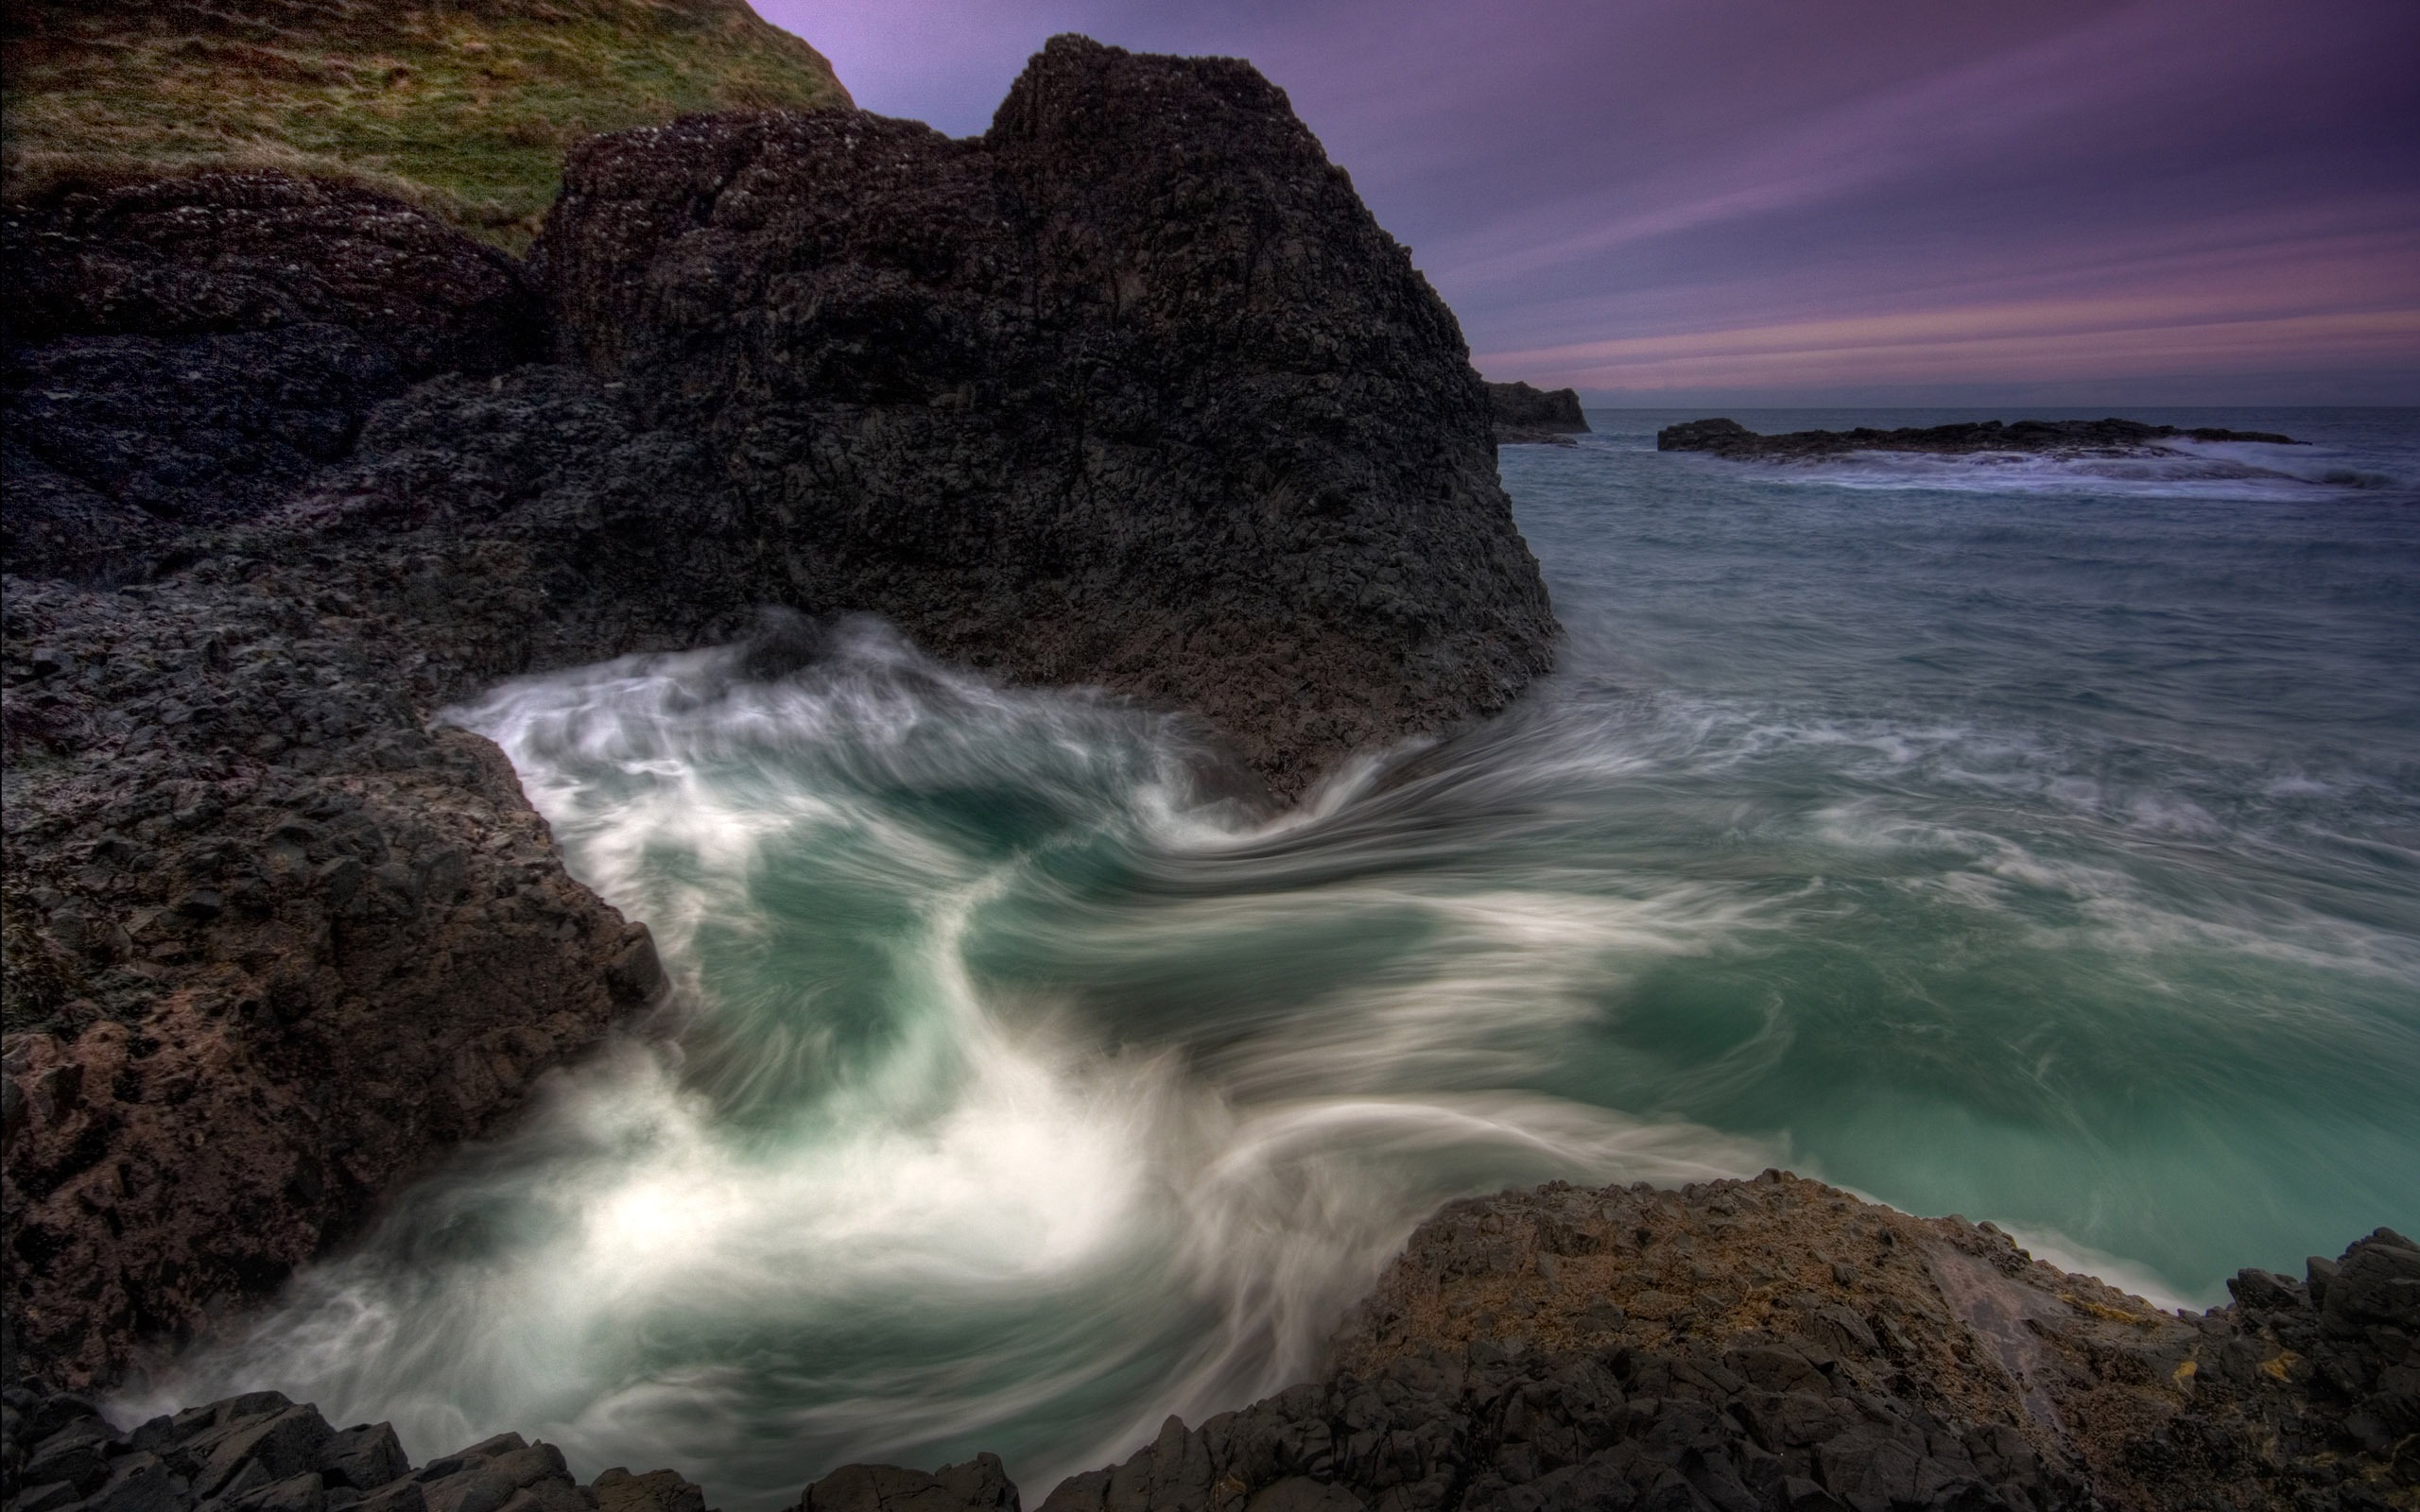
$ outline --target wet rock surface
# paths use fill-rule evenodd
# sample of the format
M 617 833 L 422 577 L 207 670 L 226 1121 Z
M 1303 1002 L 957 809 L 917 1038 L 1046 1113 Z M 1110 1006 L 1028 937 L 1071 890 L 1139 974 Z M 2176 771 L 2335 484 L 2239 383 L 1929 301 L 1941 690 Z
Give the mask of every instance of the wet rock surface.
M 215 1307 L 260 1296 L 365 1216 L 383 1192 L 446 1144 L 493 1128 L 543 1071 L 585 1049 L 647 1001 L 657 980 L 648 936 L 573 881 L 501 753 L 481 738 L 423 722 L 441 685 L 425 654 L 398 653 L 408 627 L 378 616 L 303 563 L 218 558 L 174 584 L 105 591 L 38 579 L 9 580 L 0 676 L 7 717 L 6 1079 L 7 1325 L 11 1356 L 76 1382 L 110 1376 L 140 1338 L 172 1343 Z
M 1070 1478 L 1041 1503 L 1047 1512 L 1126 1512 L 1130 1509 L 1660 1509 L 1735 1512 L 1940 1508 L 2282 1509 L 2420 1507 L 2420 1422 L 2411 1394 L 2420 1326 L 2420 1249 L 2386 1229 L 2311 1267 L 2311 1283 L 2246 1271 L 2233 1306 L 2186 1317 L 2034 1261 L 1991 1226 L 1912 1218 L 1808 1180 L 1773 1174 L 1670 1191 L 1548 1187 L 1454 1204 L 1425 1226 L 1336 1338 L 1334 1374 L 1189 1429 L 1172 1418 L 1150 1446 L 1120 1466 Z
M 2159 442 L 2176 440 L 2303 444 L 2282 434 L 2237 431 L 2212 427 L 2182 428 L 2126 420 L 1982 421 L 1888 430 L 1861 427 L 1847 431 L 1810 431 L 1766 435 L 1751 431 L 1733 420 L 1718 418 L 1680 423 L 1658 431 L 1658 450 L 1703 452 L 1734 459 L 1806 460 L 1867 450 L 1948 454 L 2008 452 L 2073 455 L 2122 455 L 2162 451 Z
M 1545 1188 L 1453 1205 L 1425 1226 L 1339 1336 L 1331 1404 L 1363 1384 L 1459 1370 L 1471 1442 L 1485 1448 L 1450 1504 L 1880 1508 L 1920 1506 L 2237 1508 L 2420 1506 L 2420 1418 L 2408 1392 L 2420 1358 L 2420 1249 L 2388 1229 L 2355 1243 L 2340 1263 L 2311 1262 L 2323 1289 L 2254 1271 L 2237 1278 L 2233 1306 L 2186 1317 L 2033 1260 L 1992 1226 L 1908 1216 L 1813 1182 L 1772 1172 L 1754 1182 L 1715 1182 L 1682 1190 Z M 1373 1506 L 1393 1495 L 1385 1469 L 1355 1483 Z M 2333 1298 L 2330 1279 L 2358 1275 L 2354 1296 Z
M 1590 432 L 1575 389 L 1541 390 L 1524 382 L 1488 383 L 1487 387 L 1495 439 L 1500 444 L 1575 444 L 1570 437 Z

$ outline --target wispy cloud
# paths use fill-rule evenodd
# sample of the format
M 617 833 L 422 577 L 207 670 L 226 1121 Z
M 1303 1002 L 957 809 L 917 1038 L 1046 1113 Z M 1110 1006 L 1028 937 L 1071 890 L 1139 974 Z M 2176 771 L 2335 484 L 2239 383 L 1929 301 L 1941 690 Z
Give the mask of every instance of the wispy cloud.
M 1935 376 L 1946 384 L 2048 372 L 2110 379 L 2151 371 L 2420 371 L 2407 314 L 2420 302 L 2420 7 L 2403 0 L 2035 0 L 2024 7 L 1940 6 L 1933 0 L 1833 0 L 1820 7 L 1741 0 L 1516 0 L 1489 8 L 1426 0 L 760 0 L 765 13 L 825 46 L 865 106 L 978 130 L 1027 52 L 1062 28 L 1140 48 L 1246 55 L 1275 77 L 1458 313 L 1489 374 L 1630 388 L 1702 372 Z
M 2150 302 L 2109 301 L 2004 306 L 1968 306 L 1847 320 L 1824 320 L 1615 339 L 1490 355 L 1480 361 L 1484 370 L 1529 370 L 1556 385 L 1630 392 L 1708 387 L 1794 387 L 1924 382 L 2044 381 L 2180 372 L 2273 371 L 2388 365 L 2420 352 L 2420 304 L 2399 309 L 2250 318 L 2194 318 Z

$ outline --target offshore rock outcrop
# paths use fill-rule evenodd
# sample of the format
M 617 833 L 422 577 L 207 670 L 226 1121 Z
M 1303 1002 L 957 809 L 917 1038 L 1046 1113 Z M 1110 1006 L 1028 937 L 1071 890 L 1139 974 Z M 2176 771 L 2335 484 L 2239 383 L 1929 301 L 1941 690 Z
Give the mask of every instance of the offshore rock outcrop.
M 1543 586 L 1494 477 L 1485 397 L 1452 318 L 1270 86 L 1241 62 L 1144 58 L 1062 38 L 1028 68 L 989 138 L 967 143 L 851 111 L 701 119 L 588 144 L 543 246 L 554 333 L 524 268 L 394 200 L 269 174 L 212 175 L 12 208 L 0 241 L 11 287 L 33 290 L 6 349 L 5 627 L 8 1330 L 9 1357 L 71 1384 L 114 1378 L 144 1341 L 168 1348 L 353 1231 L 384 1194 L 452 1143 L 494 1128 L 539 1076 L 641 1009 L 662 981 L 648 937 L 574 881 L 493 747 L 431 716 L 497 677 L 744 634 L 769 603 L 815 618 L 874 611 L 941 653 L 1031 680 L 1094 683 L 1193 711 L 1285 796 L 1347 754 L 1495 712 L 1547 665 L 1555 630 Z
M 2037 421 L 1965 422 L 1889 430 L 1862 427 L 1847 431 L 1809 431 L 1764 435 L 1723 417 L 1674 424 L 1657 432 L 1658 450 L 1703 452 L 1734 459 L 1808 460 L 1864 451 L 1890 451 L 1953 455 L 1992 452 L 2043 453 L 2074 455 L 2136 455 L 2165 451 L 2158 443 L 2181 438 L 2208 442 L 2254 442 L 2288 445 L 2302 444 L 2282 434 L 2153 424 L 2111 417 L 2094 421 Z
M 1499 444 L 1546 444 L 1573 445 L 1572 436 L 1590 432 L 1575 389 L 1541 390 L 1525 382 L 1487 383 L 1495 438 Z

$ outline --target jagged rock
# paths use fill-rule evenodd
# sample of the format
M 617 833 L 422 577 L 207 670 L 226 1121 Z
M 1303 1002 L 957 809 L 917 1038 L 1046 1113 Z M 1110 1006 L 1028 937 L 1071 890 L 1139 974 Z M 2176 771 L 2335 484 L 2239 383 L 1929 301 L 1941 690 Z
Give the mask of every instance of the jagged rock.
M 11 1355 L 72 1380 L 107 1377 L 134 1340 L 187 1326 L 214 1295 L 258 1296 L 359 1220 L 381 1194 L 447 1143 L 494 1127 L 533 1076 L 593 1043 L 651 991 L 656 972 L 646 936 L 573 882 L 501 753 L 475 736 L 421 726 L 434 686 L 395 658 L 407 634 L 393 620 L 365 621 L 300 562 L 284 593 L 257 593 L 266 574 L 223 561 L 172 589 L 107 591 L 11 578 L 0 670 L 9 762 L 6 1074 L 21 1101 L 0 1176 L 9 1214 L 6 1304 Z
M 1500 444 L 1542 443 L 1572 446 L 1571 436 L 1590 432 L 1575 389 L 1541 390 L 1524 382 L 1487 383 L 1495 439 Z
M 668 1469 L 635 1475 L 619 1466 L 603 1472 L 590 1485 L 597 1502 L 597 1512 L 706 1512 L 702 1489 Z
M 390 1423 L 358 1425 L 334 1435 L 320 1455 L 319 1467 L 330 1485 L 365 1492 L 407 1475 L 410 1469 L 408 1459 Z
M 625 388 L 644 423 L 705 438 L 728 481 L 761 593 L 804 610 L 882 612 L 932 650 L 1038 681 L 1097 683 L 1196 711 L 1219 726 L 1281 791 L 1293 791 L 1347 753 L 1495 711 L 1548 664 L 1555 631 L 1543 586 L 1494 475 L 1487 399 L 1452 317 L 1270 84 L 1240 60 L 1144 57 L 1062 36 L 1028 65 L 983 138 L 957 142 L 920 125 L 849 112 L 700 118 L 581 143 L 539 248 L 562 351 Z
M 2236 1304 L 2198 1316 L 2164 1314 L 2100 1282 L 2034 1262 L 1992 1226 L 1914 1218 L 1772 1171 L 1759 1179 L 1667 1190 L 1549 1186 L 1453 1204 L 1426 1225 L 1336 1338 L 1330 1374 L 1190 1428 L 1175 1418 L 1125 1463 L 1068 1477 L 1042 1502 L 1042 1512 L 1527 1512 L 1633 1507 L 1741 1512 L 2056 1512 L 2125 1507 L 2133 1512 L 2372 1512 L 2420 1505 L 2410 1389 L 2418 1373 L 2420 1249 L 2390 1229 L 2358 1241 L 2338 1263 L 2352 1300 L 2314 1305 L 2306 1285 L 2261 1271 L 2239 1278 Z M 147 1512 L 703 1512 L 700 1491 L 674 1472 L 611 1470 L 577 1487 L 553 1447 L 508 1433 L 430 1461 L 364 1493 L 352 1474 L 367 1445 L 393 1443 L 384 1425 L 331 1433 L 314 1410 L 262 1392 L 190 1409 L 118 1435 L 80 1400 L 20 1387 L 7 1391 L 0 1443 L 7 1510 L 123 1507 Z M 797 1512 L 1017 1512 L 1020 1497 L 994 1455 L 933 1471 L 863 1464 L 836 1469 L 802 1491 Z M 1550 1273 L 1522 1262 L 1551 1243 L 1572 1257 Z M 1840 1322 L 1841 1335 L 1803 1327 L 1807 1318 Z
M 1607 1420 L 1638 1421 L 1642 1394 L 1658 1402 L 1639 1442 L 1654 1453 L 1685 1440 L 1749 1491 L 1753 1505 L 2085 1507 L 2284 1509 L 2420 1505 L 2420 1461 L 2405 1392 L 2420 1373 L 2420 1251 L 2389 1229 L 2357 1242 L 2328 1272 L 2364 1278 L 2333 1314 L 2313 1304 L 2306 1286 L 2262 1271 L 2238 1277 L 2235 1306 L 2187 1318 L 2032 1260 L 1992 1226 L 1914 1218 L 1772 1171 L 1754 1182 L 1716 1182 L 1681 1190 L 1547 1188 L 1454 1204 L 1426 1225 L 1338 1336 L 1336 1389 L 1393 1372 L 1613 1369 L 1628 1403 Z M 1548 1247 L 1587 1253 L 1545 1272 L 1527 1260 Z M 1667 1458 L 1701 1497 L 1726 1505 L 1702 1473 Z M 1695 1400 L 1716 1411 L 1700 1421 L 1677 1404 Z M 1499 1318 L 1523 1318 L 1519 1339 L 1507 1340 Z M 1650 1497 L 1651 1481 L 1631 1477 L 1628 1495 Z M 1634 1465 L 1619 1447 L 1591 1452 Z
M 1019 1512 L 1019 1496 L 997 1455 L 984 1453 L 966 1463 L 943 1467 L 930 1473 L 887 1465 L 852 1465 L 841 1468 L 805 1487 L 797 1505 L 798 1512 Z
M 249 1393 L 157 1418 L 127 1435 L 114 1435 L 81 1400 L 22 1383 L 5 1392 L 7 1418 L 0 1422 L 0 1503 L 10 1512 L 704 1512 L 697 1488 L 668 1469 L 632 1478 L 626 1470 L 608 1471 L 593 1488 L 575 1484 L 558 1449 L 507 1433 L 438 1458 L 414 1470 L 389 1424 L 360 1425 L 335 1433 L 309 1405 L 295 1405 L 275 1392 Z M 54 1467 L 59 1455 L 45 1446 L 27 1458 L 18 1441 L 26 1425 L 59 1421 L 68 1420 L 57 1431 L 95 1451 L 96 1462 L 73 1480 L 33 1482 L 29 1475 Z M 647 1487 L 648 1496 L 633 1501 L 631 1486 Z
M 397 200 L 356 188 L 264 172 L 213 174 L 59 195 L 0 211 L 0 271 L 13 293 L 0 390 L 9 415 L 0 462 L 8 501 L 0 521 L 0 546 L 10 572 L 106 578 L 150 576 L 168 563 L 187 530 L 250 519 L 285 497 L 316 469 L 348 454 L 369 407 L 416 379 L 453 369 L 485 374 L 544 354 L 544 315 L 517 263 Z
M 1734 459 L 1805 460 L 1865 451 L 1936 453 L 2017 452 L 2108 455 L 2162 451 L 2157 442 L 2170 439 L 2300 444 L 2285 435 L 2208 427 L 2185 428 L 2111 418 L 2095 421 L 2036 421 L 1967 422 L 1885 431 L 1863 426 L 1848 431 L 1809 431 L 1762 436 L 1724 417 L 1674 424 L 1657 432 L 1658 450 L 1703 452 Z

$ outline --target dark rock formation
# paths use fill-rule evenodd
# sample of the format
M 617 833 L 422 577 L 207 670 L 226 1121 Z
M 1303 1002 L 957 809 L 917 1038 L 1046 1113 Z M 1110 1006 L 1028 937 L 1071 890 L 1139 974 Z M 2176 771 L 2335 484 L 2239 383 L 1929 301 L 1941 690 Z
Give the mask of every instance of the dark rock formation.
M 1241 62 L 1140 58 L 1063 38 L 1027 70 L 990 137 L 971 144 L 850 111 L 695 120 L 584 147 L 544 248 L 568 367 L 529 363 L 544 322 L 516 266 L 393 200 L 267 175 L 213 175 L 11 209 L 0 249 L 19 307 L 5 357 L 6 604 L 9 1339 L 11 1355 L 78 1384 L 112 1377 L 142 1338 L 172 1345 L 215 1302 L 259 1298 L 451 1142 L 495 1126 L 531 1077 L 590 1044 L 657 985 L 651 946 L 569 877 L 495 750 L 428 717 L 495 677 L 743 634 L 768 603 L 819 617 L 877 611 L 941 652 L 1031 679 L 1100 683 L 1206 714 L 1279 793 L 1295 792 L 1341 755 L 1497 710 L 1547 663 L 1554 625 L 1493 472 L 1485 398 L 1452 318 L 1269 85 Z
M 2159 441 L 2170 439 L 2300 444 L 2285 435 L 2205 427 L 2186 429 L 2113 418 L 2092 421 L 2022 421 L 2005 424 L 1996 421 L 1885 431 L 1863 427 L 1842 432 L 1811 431 L 1767 435 L 1752 432 L 1733 420 L 1718 418 L 1675 424 L 1658 432 L 1658 450 L 1704 452 L 1734 459 L 1806 460 L 1862 451 L 1891 451 L 1950 454 L 2016 452 L 2077 455 L 2118 455 L 2160 452 Z
M 216 175 L 9 210 L 0 244 L 16 305 L 5 362 L 5 656 L 6 808 L 7 1339 L 11 1357 L 77 1382 L 112 1375 L 139 1338 L 173 1342 L 215 1302 L 255 1298 L 356 1225 L 382 1194 L 448 1143 L 495 1127 L 534 1075 L 586 1048 L 654 992 L 658 973 L 647 936 L 570 879 L 500 753 L 475 736 L 426 728 L 427 713 L 489 671 L 509 667 L 544 594 L 482 570 L 478 545 L 345 558 L 268 520 L 358 447 L 372 411 L 438 367 L 482 373 L 538 354 L 544 316 L 511 262 L 392 200 L 268 175 Z M 426 628 L 426 605 L 480 603 L 515 606 L 455 643 Z
M 0 268 L 12 291 L 0 386 L 9 422 L 0 443 L 0 481 L 9 495 L 0 539 L 9 571 L 104 578 L 147 576 L 192 527 L 227 524 L 258 514 L 290 493 L 316 469 L 349 453 L 369 407 L 435 371 L 491 372 L 544 355 L 544 314 L 516 263 L 408 207 L 365 191 L 266 173 L 208 175 L 59 197 L 0 212 Z
M 422 724 L 437 683 L 407 644 L 409 623 L 372 611 L 308 566 L 218 558 L 173 586 L 102 592 L 38 579 L 9 579 L 5 613 L 7 747 L 6 1047 L 7 1305 L 11 1354 L 78 1381 L 110 1374 L 138 1337 L 176 1334 L 215 1298 L 259 1296 L 358 1222 L 381 1194 L 443 1144 L 494 1127 L 536 1074 L 584 1049 L 653 990 L 656 971 L 647 935 L 572 881 L 500 752 L 480 738 Z
M 203 1505 L 231 1512 L 705 1512 L 700 1489 L 666 1469 L 636 1477 L 622 1469 L 608 1469 L 585 1487 L 575 1482 L 559 1449 L 509 1432 L 413 1468 L 390 1424 L 334 1429 L 309 1405 L 295 1405 L 278 1392 L 256 1392 L 160 1417 L 122 1434 L 81 1399 L 19 1384 L 0 1394 L 0 1459 L 10 1512 L 186 1512 Z M 1004 1512 L 1016 1512 L 1012 1488 Z
M 2033 1261 L 1993 1226 L 1913 1218 L 1817 1183 L 1772 1173 L 1680 1190 L 1544 1188 L 1454 1204 L 1425 1226 L 1337 1337 L 1328 1375 L 1190 1428 L 1174 1418 L 1124 1464 L 1069 1477 L 1041 1503 L 1042 1512 L 1537 1512 L 1605 1508 L 1736 1512 L 1999 1512 L 2368 1511 L 2420 1506 L 2420 1247 L 2383 1228 L 2298 1280 L 2256 1270 L 2238 1276 L 2233 1306 L 2186 1316 Z M 312 1414 L 268 1394 L 164 1418 L 121 1437 L 61 1399 L 14 1395 L 6 1457 L 16 1512 L 119 1505 L 109 1489 L 144 1473 L 159 1512 L 195 1508 L 217 1476 L 219 1505 L 337 1512 L 401 1456 L 358 1472 L 337 1468 L 381 1442 L 374 1427 L 331 1436 Z M 1020 1497 L 993 1455 L 930 1473 L 887 1466 L 845 1466 L 806 1487 L 798 1512 L 1017 1512 Z M 542 1509 L 508 1497 L 565 1486 L 559 1462 L 508 1435 L 420 1470 L 426 1508 L 443 1507 L 476 1469 L 500 1504 Z M 606 1472 L 588 1491 L 599 1512 L 700 1512 L 697 1490 L 670 1473 Z
M 1424 1227 L 1337 1339 L 1335 1374 L 1189 1430 L 1176 1420 L 1125 1465 L 1071 1478 L 1043 1502 L 1044 1512 L 1217 1512 L 1292 1506 L 1413 1512 L 1602 1507 L 1796 1512 L 1816 1508 L 2204 1509 L 2375 1508 L 2420 1506 L 2420 1248 L 2387 1229 L 2355 1244 L 2340 1263 L 2313 1260 L 2310 1285 L 2254 1271 L 2237 1279 L 2235 1306 L 2188 1318 L 2031 1260 L 1992 1226 L 1910 1218 L 1814 1182 L 1771 1174 L 1681 1190 L 1548 1188 L 1455 1204 Z
M 1488 404 L 1453 318 L 1267 80 L 1236 60 L 1149 58 L 1062 36 L 1028 65 L 984 138 L 956 142 L 920 125 L 841 112 L 700 119 L 582 143 L 539 249 L 563 352 L 626 387 L 643 423 L 705 438 L 729 476 L 757 593 L 804 608 L 875 610 L 940 654 L 1039 681 L 1098 683 L 1204 714 L 1281 790 L 1293 791 L 1346 753 L 1500 709 L 1549 662 L 1554 627 L 1545 592 L 1494 473 Z
M 1590 429 L 1582 411 L 1576 390 L 1569 388 L 1543 391 L 1524 382 L 1487 383 L 1495 439 L 1500 444 L 1539 443 L 1571 445 L 1570 436 L 1588 433 Z
M 542 310 L 515 261 L 393 199 L 363 189 L 274 173 L 207 173 L 101 190 L 58 194 L 41 202 L 9 206 L 0 219 L 0 251 L 9 274 L 9 340 L 26 346 L 78 335 L 192 336 L 314 324 L 343 326 L 386 351 L 406 379 L 449 370 L 485 373 L 541 356 L 545 341 Z
M 856 1465 L 843 1467 L 806 1487 L 797 1504 L 798 1512 L 1020 1512 L 1020 1499 L 1016 1486 L 1008 1479 L 1003 1462 L 995 1455 L 984 1452 L 966 1464 L 943 1467 L 932 1474 L 890 1466 Z
M 0 541 L 11 571 L 105 580 L 150 576 L 192 528 L 230 524 L 268 510 L 321 467 L 350 452 L 368 408 L 404 387 L 390 355 L 342 326 L 314 325 L 165 340 L 135 336 L 79 337 L 0 354 L 0 395 L 5 395 L 9 423 L 0 441 L 0 484 L 8 493 Z

